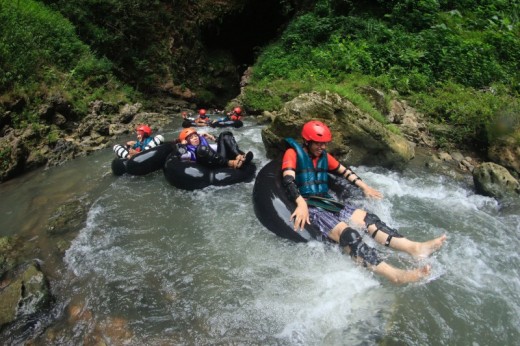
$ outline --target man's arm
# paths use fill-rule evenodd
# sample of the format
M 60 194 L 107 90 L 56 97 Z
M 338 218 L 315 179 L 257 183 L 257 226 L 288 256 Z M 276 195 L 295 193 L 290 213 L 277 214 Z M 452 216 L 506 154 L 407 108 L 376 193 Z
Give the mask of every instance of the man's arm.
M 291 215 L 290 219 L 294 224 L 294 231 L 303 230 L 306 224 L 310 224 L 309 214 L 308 209 L 307 203 L 303 197 L 300 194 L 296 185 L 295 180 L 295 171 L 288 169 L 283 172 L 283 185 L 289 198 L 294 201 L 297 205 L 295 210 Z
M 382 193 L 366 184 L 354 171 L 340 164 L 336 171 L 340 175 L 342 176 L 349 182 L 362 190 L 366 197 L 369 197 L 379 199 L 383 197 Z

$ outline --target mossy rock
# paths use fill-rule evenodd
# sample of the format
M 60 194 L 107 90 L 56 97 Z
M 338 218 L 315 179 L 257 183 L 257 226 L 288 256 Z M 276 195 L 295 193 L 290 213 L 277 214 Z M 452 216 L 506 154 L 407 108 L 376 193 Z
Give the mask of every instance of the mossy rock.
M 13 322 L 19 318 L 26 317 L 42 311 L 43 309 L 47 308 L 51 300 L 48 280 L 41 271 L 37 263 L 35 262 L 22 265 L 15 270 L 4 275 L 0 284 L 1 289 L 0 292 L 0 326 Z
M 329 152 L 351 165 L 368 165 L 399 169 L 404 168 L 414 156 L 414 146 L 403 137 L 392 132 L 382 124 L 347 100 L 335 93 L 313 93 L 301 94 L 301 95 L 286 103 L 283 109 L 278 114 L 271 124 L 262 131 L 262 138 L 267 151 L 267 156 L 271 158 L 279 157 L 286 147 L 283 138 L 290 137 L 300 141 L 302 127 L 308 120 L 321 120 L 330 127 L 333 139 L 328 148 Z
M 56 236 L 78 231 L 85 226 L 87 217 L 88 207 L 83 201 L 79 200 L 71 201 L 64 204 L 59 207 L 50 218 L 47 224 L 46 229 L 47 233 L 52 236 Z

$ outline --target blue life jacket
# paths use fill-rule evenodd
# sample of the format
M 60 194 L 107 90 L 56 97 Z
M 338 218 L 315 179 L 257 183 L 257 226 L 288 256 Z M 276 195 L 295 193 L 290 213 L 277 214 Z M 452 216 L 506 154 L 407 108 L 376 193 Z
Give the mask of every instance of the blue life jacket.
M 191 156 L 191 161 L 196 161 L 196 153 L 197 147 L 190 144 L 187 144 L 186 147 Z M 211 148 L 204 136 L 201 136 L 197 134 L 197 135 L 199 138 L 199 142 L 200 142 L 199 146 L 202 145 L 204 145 L 210 148 Z
M 146 146 L 151 142 L 153 138 L 151 137 L 147 137 L 142 141 L 138 141 L 134 144 L 132 148 L 136 150 L 139 149 L 138 151 L 140 152 L 144 151 Z
M 314 166 L 312 160 L 307 152 L 304 151 L 301 145 L 291 138 L 284 139 L 288 142 L 290 146 L 296 150 L 297 156 L 297 164 L 295 181 L 302 196 L 306 198 L 312 196 L 320 196 L 330 198 L 328 185 L 328 160 L 326 151 L 323 151 L 321 156 L 319 157 L 316 168 Z

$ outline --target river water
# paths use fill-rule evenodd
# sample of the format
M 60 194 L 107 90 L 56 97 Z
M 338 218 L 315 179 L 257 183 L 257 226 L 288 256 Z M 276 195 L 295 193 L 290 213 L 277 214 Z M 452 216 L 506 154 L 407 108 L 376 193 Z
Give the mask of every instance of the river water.
M 0 235 L 20 234 L 38 246 L 34 255 L 51 278 L 55 301 L 51 312 L 27 330 L 11 327 L 0 334 L 4 344 L 22 344 L 29 340 L 38 345 L 95 345 L 323 345 L 516 345 L 520 339 L 520 287 L 519 262 L 520 201 L 513 201 L 504 206 L 492 199 L 474 194 L 471 184 L 417 171 L 394 172 L 363 167 L 354 167 L 362 178 L 385 194 L 383 201 L 355 201 L 414 240 L 425 240 L 446 232 L 448 239 L 442 250 L 421 263 L 402 254 L 379 247 L 387 261 L 401 267 L 411 267 L 429 263 L 434 269 L 429 281 L 403 286 L 395 286 L 356 265 L 336 248 L 317 242 L 295 244 L 277 237 L 262 226 L 255 216 L 252 204 L 253 182 L 224 187 L 211 187 L 193 192 L 178 190 L 168 184 L 161 171 L 142 177 L 127 176 L 115 177 L 110 172 L 110 162 L 114 156 L 110 148 L 55 168 L 37 171 L 0 185 Z M 75 235 L 63 256 L 57 256 L 55 240 L 43 231 L 48 218 L 58 206 L 74 199 L 90 200 L 87 224 Z M 262 126 L 246 122 L 243 128 L 233 130 L 242 150 L 253 150 L 259 168 L 267 163 L 260 135 Z M 177 135 L 180 128 L 176 122 L 162 132 L 167 139 Z

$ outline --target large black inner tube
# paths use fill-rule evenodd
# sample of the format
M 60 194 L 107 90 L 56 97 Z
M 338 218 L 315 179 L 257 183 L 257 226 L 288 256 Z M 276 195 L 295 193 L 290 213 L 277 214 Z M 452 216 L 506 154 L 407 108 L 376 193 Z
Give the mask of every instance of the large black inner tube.
M 201 189 L 211 185 L 218 186 L 222 186 L 229 185 L 241 182 L 248 182 L 253 180 L 256 170 L 256 165 L 252 162 L 240 169 L 234 169 L 226 167 L 218 168 L 210 168 L 195 162 L 182 160 L 173 152 L 167 158 L 163 169 L 164 175 L 167 181 L 172 185 L 181 189 L 190 190 Z
M 145 175 L 160 169 L 162 168 L 167 157 L 173 150 L 173 146 L 171 142 L 167 142 L 160 145 L 137 154 L 130 159 L 115 158 L 112 162 L 112 171 L 114 175 L 121 175 L 125 173 L 133 175 Z
M 274 160 L 265 165 L 259 172 L 256 178 L 253 190 L 253 202 L 255 214 L 261 223 L 270 231 L 281 237 L 298 242 L 306 242 L 315 239 L 321 239 L 321 233 L 317 227 L 313 225 L 306 225 L 304 230 L 296 232 L 293 227 L 293 223 L 290 220 L 290 216 L 296 208 L 296 204 L 288 199 L 282 185 L 282 181 L 281 160 Z
M 322 234 L 316 226 L 312 225 L 306 225 L 304 230 L 296 232 L 289 216 L 294 212 L 296 205 L 294 201 L 289 200 L 282 185 L 282 179 L 281 160 L 273 160 L 264 166 L 257 175 L 254 186 L 253 193 L 253 204 L 255 213 L 260 222 L 270 231 L 281 237 L 298 242 L 306 242 L 312 240 L 329 240 L 323 239 Z M 347 198 L 353 194 L 352 188 L 345 180 L 329 174 L 329 186 L 341 200 Z

